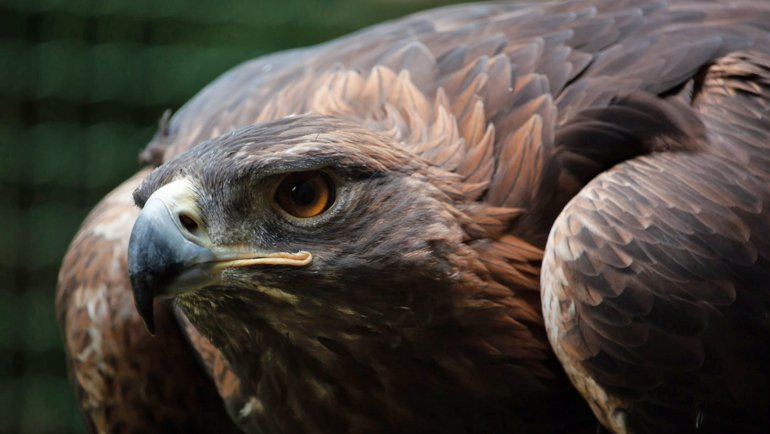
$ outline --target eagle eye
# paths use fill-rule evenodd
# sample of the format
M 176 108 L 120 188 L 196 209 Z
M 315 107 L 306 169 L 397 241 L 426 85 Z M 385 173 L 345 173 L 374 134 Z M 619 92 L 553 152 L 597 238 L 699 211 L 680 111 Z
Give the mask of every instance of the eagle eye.
M 328 209 L 335 201 L 335 190 L 333 182 L 327 175 L 319 171 L 310 172 L 297 172 L 286 175 L 281 181 L 274 195 L 274 201 L 287 213 L 298 218 L 310 218 L 319 215 Z

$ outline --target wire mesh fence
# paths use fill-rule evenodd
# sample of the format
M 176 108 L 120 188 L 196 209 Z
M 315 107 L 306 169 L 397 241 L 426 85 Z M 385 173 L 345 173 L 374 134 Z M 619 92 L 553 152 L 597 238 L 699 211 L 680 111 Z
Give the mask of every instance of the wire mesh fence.
M 137 154 L 154 132 L 156 121 L 166 108 L 177 108 L 205 84 L 239 62 L 276 50 L 321 42 L 370 24 L 449 1 L 326 0 L 236 1 L 229 2 L 166 0 L 162 1 L 120 0 L 5 0 L 0 3 L 0 196 L 0 347 L 0 433 L 64 433 L 85 431 L 66 377 L 63 352 L 53 306 L 56 276 L 62 255 L 82 219 L 99 198 L 138 169 Z

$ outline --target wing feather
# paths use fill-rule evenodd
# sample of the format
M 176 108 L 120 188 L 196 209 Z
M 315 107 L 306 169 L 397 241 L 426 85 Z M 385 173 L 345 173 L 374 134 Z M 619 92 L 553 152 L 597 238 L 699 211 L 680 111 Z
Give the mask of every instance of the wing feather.
M 769 424 L 770 399 L 766 395 L 770 382 L 765 368 L 770 361 L 770 161 L 766 159 L 770 134 L 767 102 L 770 97 L 770 53 L 754 51 L 733 53 L 714 61 L 705 74 L 701 90 L 693 100 L 694 112 L 703 120 L 709 145 L 686 152 L 668 152 L 631 160 L 597 177 L 567 206 L 553 227 L 543 266 L 544 311 L 552 344 L 576 386 L 594 403 L 594 409 L 606 425 L 620 432 L 719 432 L 739 426 L 746 432 L 762 432 Z M 762 127 L 744 128 L 744 124 Z

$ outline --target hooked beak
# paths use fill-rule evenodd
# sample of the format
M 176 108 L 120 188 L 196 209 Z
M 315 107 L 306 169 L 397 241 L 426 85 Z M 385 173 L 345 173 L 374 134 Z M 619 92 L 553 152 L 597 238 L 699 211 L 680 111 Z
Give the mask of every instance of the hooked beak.
M 155 298 L 168 299 L 185 292 L 216 284 L 221 281 L 221 273 L 223 269 L 257 265 L 279 265 L 302 266 L 311 263 L 312 255 L 308 252 L 257 252 L 241 246 L 213 246 L 196 203 L 196 192 L 190 181 L 184 179 L 169 183 L 156 191 L 147 201 L 135 223 L 129 240 L 128 267 L 136 307 L 149 332 L 154 334 L 153 302 Z

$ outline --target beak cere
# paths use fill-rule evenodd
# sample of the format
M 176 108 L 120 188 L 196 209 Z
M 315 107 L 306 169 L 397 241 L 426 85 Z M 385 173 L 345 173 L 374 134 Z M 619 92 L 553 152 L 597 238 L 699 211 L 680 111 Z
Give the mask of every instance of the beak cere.
M 169 183 L 156 191 L 147 201 L 135 223 L 129 240 L 128 257 L 128 269 L 136 307 L 150 333 L 154 333 L 153 305 L 155 298 L 172 298 L 179 294 L 218 283 L 222 269 L 261 265 L 305 266 L 312 261 L 312 255 L 304 250 L 296 253 L 255 251 L 234 246 L 213 246 L 202 220 L 196 201 L 196 191 L 188 180 L 183 179 Z

